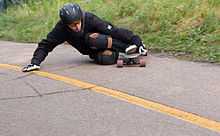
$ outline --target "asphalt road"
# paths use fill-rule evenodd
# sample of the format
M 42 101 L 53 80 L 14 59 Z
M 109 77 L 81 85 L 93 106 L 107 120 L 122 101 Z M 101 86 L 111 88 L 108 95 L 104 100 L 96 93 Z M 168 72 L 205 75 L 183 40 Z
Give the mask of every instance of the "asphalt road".
M 1 41 L 0 46 L 0 136 L 220 136 L 220 104 L 219 100 L 220 96 L 220 66 L 206 63 L 199 63 L 179 60 L 159 54 L 151 54 L 146 58 L 147 64 L 146 68 L 134 67 L 116 68 L 115 65 L 106 66 L 96 65 L 86 56 L 81 55 L 74 49 L 68 45 L 60 45 L 53 51 L 41 65 L 41 71 L 46 73 L 21 73 L 19 69 L 28 64 L 37 45 L 33 44 L 16 43 Z

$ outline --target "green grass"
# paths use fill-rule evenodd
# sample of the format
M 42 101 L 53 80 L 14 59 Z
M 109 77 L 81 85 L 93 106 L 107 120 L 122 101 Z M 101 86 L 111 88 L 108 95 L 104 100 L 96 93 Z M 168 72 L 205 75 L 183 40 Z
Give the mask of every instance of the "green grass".
M 33 1 L 29 0 L 25 5 L 10 7 L 4 14 L 0 14 L 0 39 L 25 42 L 37 42 L 46 36 L 46 35 L 53 27 L 59 18 L 58 15 L 58 10 L 65 2 L 78 2 L 84 9 L 95 13 L 102 18 L 112 22 L 116 25 L 130 29 L 141 36 L 150 50 L 152 51 L 159 52 L 166 52 L 175 56 L 186 59 L 197 61 L 220 63 L 220 0 L 134 0 L 89 0 L 92 2 L 87 2 L 83 0 L 38 0 Z

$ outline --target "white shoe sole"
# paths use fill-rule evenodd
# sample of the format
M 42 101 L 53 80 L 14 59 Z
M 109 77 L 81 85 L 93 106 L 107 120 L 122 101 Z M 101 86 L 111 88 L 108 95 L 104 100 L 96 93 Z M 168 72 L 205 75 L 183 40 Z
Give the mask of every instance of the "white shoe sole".
M 125 53 L 127 54 L 131 54 L 136 52 L 137 48 L 137 46 L 136 45 L 133 45 L 129 46 L 127 49 L 126 47 Z

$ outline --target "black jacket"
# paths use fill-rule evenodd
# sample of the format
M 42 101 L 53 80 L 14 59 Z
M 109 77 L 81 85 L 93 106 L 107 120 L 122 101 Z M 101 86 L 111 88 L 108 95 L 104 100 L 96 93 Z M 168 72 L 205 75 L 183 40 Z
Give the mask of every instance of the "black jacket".
M 134 44 L 138 46 L 142 46 L 142 42 L 139 36 L 135 35 L 130 31 L 126 29 L 116 27 L 111 24 L 110 23 L 100 19 L 100 18 L 93 14 L 88 12 L 84 12 L 83 15 L 82 24 L 82 28 L 81 32 L 74 32 L 69 29 L 62 21 L 59 21 L 49 34 L 48 34 L 46 39 L 41 40 L 41 42 L 39 42 L 38 46 L 33 55 L 33 57 L 31 61 L 32 64 L 40 65 L 41 62 L 45 59 L 49 52 L 50 52 L 58 45 L 66 41 L 79 51 L 81 53 L 85 55 L 88 55 L 90 50 L 88 46 L 85 42 L 85 38 L 86 34 L 91 33 L 99 33 L 109 35 L 113 38 L 117 39 L 125 43 L 130 44 Z

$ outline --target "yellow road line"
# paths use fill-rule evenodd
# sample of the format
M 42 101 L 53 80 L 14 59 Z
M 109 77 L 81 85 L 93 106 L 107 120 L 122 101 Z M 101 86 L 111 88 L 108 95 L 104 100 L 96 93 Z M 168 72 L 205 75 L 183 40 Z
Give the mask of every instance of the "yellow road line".
M 75 79 L 62 76 L 46 72 L 40 71 L 34 71 L 33 73 L 40 76 L 59 81 L 78 87 L 85 89 L 88 89 L 93 91 L 99 93 L 116 98 L 117 99 L 131 103 L 135 105 L 149 109 L 180 119 L 191 123 L 199 126 L 205 128 L 218 132 L 220 132 L 220 122 L 219 122 L 205 118 L 195 114 L 187 112 L 174 108 L 158 103 L 148 100 L 134 96 L 127 94 L 123 92 L 99 86 L 89 83 Z M 17 71 L 20 71 L 20 68 L 17 66 L 5 64 L 0 64 L 0 68 L 4 68 Z

